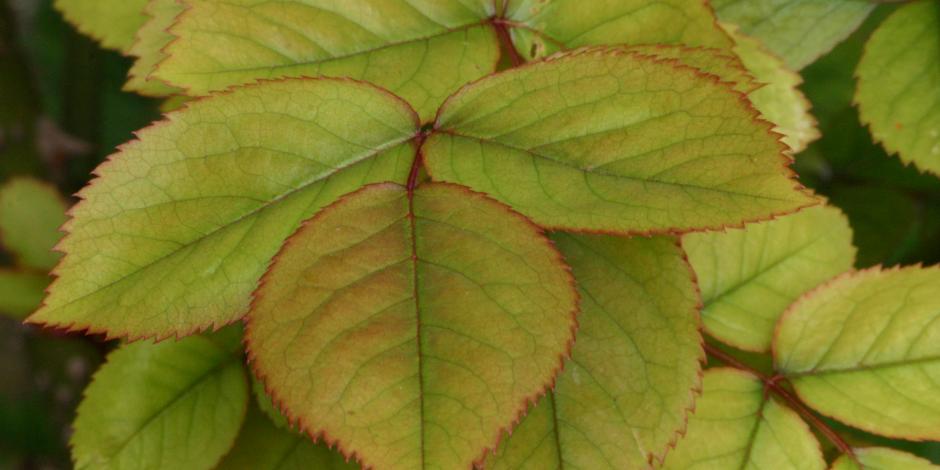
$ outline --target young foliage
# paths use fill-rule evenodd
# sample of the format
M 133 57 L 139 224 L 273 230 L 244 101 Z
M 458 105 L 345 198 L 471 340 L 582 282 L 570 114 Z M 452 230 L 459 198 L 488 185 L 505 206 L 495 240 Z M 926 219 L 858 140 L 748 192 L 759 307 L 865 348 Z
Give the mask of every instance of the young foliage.
M 555 385 L 524 418 L 486 463 L 488 469 L 592 468 L 599 469 L 645 468 L 649 462 L 661 462 L 665 449 L 678 439 L 693 403 L 693 391 L 700 386 L 701 337 L 698 331 L 698 297 L 691 272 L 674 239 L 662 237 L 649 239 L 556 234 L 553 238 L 569 263 L 578 282 L 582 310 L 578 318 L 579 328 L 571 359 L 566 364 Z
M 902 6 L 880 25 L 870 39 L 857 69 L 858 86 L 855 98 L 863 122 L 869 126 L 875 141 L 880 142 L 889 153 L 897 153 L 905 163 L 913 163 L 920 169 L 940 176 L 940 62 L 937 58 L 940 54 L 940 3 L 928 0 L 921 0 Z
M 136 39 L 128 50 L 128 54 L 136 58 L 128 73 L 128 80 L 124 87 L 125 91 L 131 91 L 150 96 L 165 96 L 181 92 L 181 90 L 151 77 L 156 65 L 167 57 L 163 50 L 174 38 L 167 30 L 185 8 L 184 4 L 177 0 L 149 0 L 144 8 L 144 13 L 151 18 L 137 31 Z
M 98 0 L 94 1 L 80 0 L 55 0 L 55 6 L 69 22 L 75 25 L 83 33 L 99 41 L 103 47 L 124 52 L 128 50 L 134 42 L 136 32 L 141 28 L 147 20 L 147 16 L 142 12 L 148 0 Z
M 809 405 L 823 413 L 853 426 L 878 434 L 912 440 L 940 440 L 940 388 L 937 377 L 940 372 L 940 324 L 935 320 L 940 307 L 940 268 L 907 267 L 887 270 L 876 268 L 841 277 L 815 290 L 793 305 L 781 319 L 774 341 L 775 364 L 780 373 L 788 378 L 801 398 Z
M 177 342 L 162 342 L 154 345 L 143 342 L 125 345 L 109 355 L 107 362 L 96 374 L 79 408 L 71 441 L 76 469 L 167 468 L 210 468 L 231 448 L 243 419 L 248 401 L 248 387 L 239 347 L 240 328 L 230 327 L 210 335 L 189 337 Z
M 853 448 L 854 460 L 847 456 L 842 456 L 833 463 L 831 470 L 939 470 L 940 466 L 931 463 L 925 459 L 894 449 L 881 447 Z

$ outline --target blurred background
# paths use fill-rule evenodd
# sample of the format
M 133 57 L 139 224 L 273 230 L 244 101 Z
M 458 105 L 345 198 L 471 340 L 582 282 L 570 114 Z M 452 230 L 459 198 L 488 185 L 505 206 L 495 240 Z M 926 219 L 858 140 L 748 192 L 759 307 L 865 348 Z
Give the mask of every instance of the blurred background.
M 65 219 L 64 210 L 74 202 L 72 195 L 89 181 L 92 170 L 120 144 L 133 138 L 132 132 L 160 118 L 160 102 L 120 91 L 132 61 L 75 32 L 52 7 L 52 0 L 0 0 L 0 469 L 70 469 L 68 450 L 69 426 L 84 387 L 112 345 L 98 337 L 59 333 L 22 325 L 21 320 L 38 305 L 56 258 L 43 255 L 59 236 L 56 229 Z M 852 75 L 866 37 L 894 6 L 880 5 L 858 31 L 831 52 L 800 72 L 806 81 L 801 88 L 810 99 L 823 137 L 797 156 L 794 166 L 804 183 L 822 193 L 849 216 L 859 251 L 858 266 L 940 262 L 940 178 L 921 174 L 885 153 L 859 123 L 851 98 L 855 87 Z M 905 443 L 900 446 L 940 463 L 938 445 Z M 878 443 L 884 440 L 840 427 L 856 441 Z

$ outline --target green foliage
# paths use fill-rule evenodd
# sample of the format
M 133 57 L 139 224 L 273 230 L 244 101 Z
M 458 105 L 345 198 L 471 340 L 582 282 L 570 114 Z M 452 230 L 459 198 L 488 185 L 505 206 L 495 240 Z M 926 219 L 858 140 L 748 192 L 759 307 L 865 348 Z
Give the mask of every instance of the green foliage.
M 852 93 L 817 81 L 805 85 L 820 113 L 818 126 L 796 72 L 849 36 L 875 7 L 864 0 L 501 0 L 161 0 L 89 3 L 60 0 L 56 5 L 77 28 L 133 58 L 126 90 L 167 99 L 165 116 L 100 164 L 65 222 L 57 193 L 24 179 L 0 188 L 0 234 L 15 266 L 0 269 L 0 309 L 20 317 L 36 307 L 51 266 L 56 279 L 27 322 L 125 340 L 95 376 L 78 411 L 71 446 L 76 468 L 238 468 L 517 469 L 933 468 L 928 460 L 883 445 L 912 450 L 891 439 L 940 440 L 937 313 L 940 272 L 936 266 L 853 271 L 858 243 L 861 263 L 904 259 L 936 231 L 935 180 L 883 165 L 853 169 L 852 151 L 832 142 L 867 135 L 842 129 Z M 937 32 L 938 6 L 923 0 L 873 14 L 866 28 L 876 29 L 858 66 L 860 116 L 887 150 L 932 171 L 938 44 L 910 45 Z M 869 186 L 833 185 L 826 165 L 836 161 L 847 175 L 884 178 Z M 861 47 L 819 61 L 848 81 Z M 806 189 L 788 167 L 796 153 L 811 181 L 850 217 Z M 884 437 L 884 442 L 858 442 L 851 427 Z

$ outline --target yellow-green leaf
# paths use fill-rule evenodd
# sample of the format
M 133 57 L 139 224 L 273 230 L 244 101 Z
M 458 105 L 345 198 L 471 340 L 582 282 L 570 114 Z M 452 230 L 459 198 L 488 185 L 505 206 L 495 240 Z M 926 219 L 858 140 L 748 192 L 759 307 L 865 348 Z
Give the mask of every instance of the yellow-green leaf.
M 776 321 L 790 304 L 807 291 L 827 280 L 852 268 L 856 251 L 852 243 L 852 232 L 847 220 L 840 210 L 831 206 L 817 206 L 771 221 L 746 225 L 740 229 L 730 229 L 724 232 L 692 233 L 683 237 L 682 244 L 698 277 L 704 303 L 703 322 L 707 333 L 724 342 L 749 351 L 769 351 Z
M 417 131 L 417 118 L 406 103 L 368 84 L 336 79 L 295 79 L 246 87 L 188 104 L 186 108 L 167 115 L 167 119 L 138 133 L 139 140 L 130 143 L 96 170 L 97 178 L 79 194 L 83 201 L 76 206 L 66 227 L 69 234 L 59 245 L 66 252 L 43 308 L 29 318 L 33 322 L 131 337 L 180 335 L 239 319 L 247 309 L 251 292 L 284 239 L 306 218 L 341 195 L 374 181 L 405 181 L 415 150 L 409 141 Z
M 620 45 L 666 44 L 710 47 L 728 49 L 732 43 L 718 26 L 713 12 L 706 2 L 699 0 L 596 0 L 587 5 L 581 0 L 509 0 L 504 17 L 509 21 L 513 41 L 521 55 L 529 59 L 540 58 L 560 50 L 590 45 Z
M 853 448 L 854 456 L 856 460 L 844 455 L 840 457 L 833 463 L 831 470 L 940 470 L 940 466 L 935 465 L 925 459 L 894 449 L 881 447 Z
M 825 466 L 819 444 L 810 429 L 795 412 L 778 402 L 765 392 L 763 384 L 757 377 L 737 369 L 720 368 L 708 370 L 705 374 L 702 394 L 696 402 L 695 412 L 690 419 L 685 437 L 679 440 L 673 452 L 667 453 L 664 470 L 726 470 L 730 469 L 755 470 L 823 470 Z
M 859 107 L 861 120 L 869 125 L 874 139 L 882 143 L 888 152 L 897 153 L 905 163 L 913 163 L 922 170 L 931 172 L 940 176 L 940 59 L 940 2 L 924 0 L 910 3 L 901 7 L 885 20 L 871 37 L 856 71 L 858 85 L 855 100 Z
M 437 131 L 426 140 L 423 150 L 425 163 L 432 179 L 459 183 L 492 195 L 546 227 L 634 234 L 679 232 L 731 225 L 792 211 L 815 202 L 790 176 L 783 146 L 737 92 L 696 70 L 621 49 L 594 48 L 578 50 L 489 77 L 464 88 L 445 103 L 435 125 Z
M 109 355 L 107 363 L 96 373 L 78 409 L 71 444 L 75 469 L 180 469 L 195 470 L 212 468 L 234 443 L 248 403 L 248 387 L 240 351 L 240 328 L 231 327 L 208 336 L 193 336 L 178 341 L 166 341 L 155 344 L 140 342 L 123 346 Z
M 431 118 L 443 99 L 464 84 L 493 71 L 499 56 L 496 34 L 492 27 L 482 21 L 494 13 L 492 0 L 391 0 L 380 2 L 369 0 L 240 0 L 189 0 L 190 7 L 168 31 L 179 38 L 166 48 L 167 58 L 156 68 L 155 77 L 199 95 L 231 86 L 269 78 L 325 75 L 357 78 L 382 86 L 403 97 L 416 108 L 424 121 Z
M 46 288 L 50 280 L 48 275 L 13 270 L 0 267 L 0 314 L 5 314 L 17 319 L 21 319 L 34 311 L 41 303 Z
M 811 105 L 809 101 L 798 88 L 803 81 L 799 74 L 791 70 L 777 57 L 766 49 L 761 41 L 736 31 L 736 27 L 728 24 L 727 28 L 735 41 L 734 51 L 757 82 L 763 85 L 748 94 L 748 97 L 765 118 L 775 124 L 774 130 L 784 135 L 782 141 L 789 146 L 792 153 L 798 153 L 805 149 L 808 144 L 820 137 L 816 120 L 809 112 Z
M 710 0 L 721 21 L 738 25 L 744 33 L 759 39 L 776 55 L 782 58 L 788 66 L 795 70 L 799 70 L 830 50 L 855 30 L 875 6 L 875 2 L 864 0 Z
M 558 253 L 535 226 L 496 201 L 458 186 L 436 183 L 419 186 L 412 194 L 401 186 L 389 183 L 368 186 L 320 212 L 290 238 L 262 282 L 248 318 L 247 344 L 254 366 L 282 408 L 310 435 L 322 435 L 366 466 L 384 469 L 466 469 L 509 428 L 526 406 L 551 383 L 574 338 L 576 296 L 572 278 Z
M 698 331 L 698 298 L 689 268 L 673 238 L 633 239 L 604 236 L 583 236 L 555 234 L 554 239 L 570 264 L 577 280 L 582 302 L 577 339 L 572 354 L 554 388 L 523 420 L 487 461 L 486 468 L 493 470 L 580 468 L 589 469 L 646 469 L 649 462 L 662 460 L 668 446 L 679 438 L 693 403 L 694 390 L 700 386 L 701 337 Z
M 147 19 L 143 9 L 148 0 L 55 0 L 55 6 L 69 22 L 73 24 L 80 31 L 98 40 L 102 46 L 124 52 L 128 50 L 134 42 L 134 36 Z
M 775 363 L 778 370 L 788 378 L 801 398 L 818 411 L 851 425 L 876 434 L 913 440 L 940 439 L 940 320 L 940 267 L 908 267 L 886 270 L 876 268 L 841 277 L 821 287 L 794 304 L 780 320 L 774 344 Z
M 66 204 L 57 191 L 50 185 L 30 178 L 18 178 L 9 181 L 0 188 L 0 248 L 11 253 L 19 265 L 43 271 L 51 269 L 61 256 L 51 250 L 62 236 L 58 229 L 65 221 Z
M 149 0 L 146 5 L 144 11 L 148 18 L 147 22 L 141 26 L 136 36 L 136 40 L 128 50 L 128 54 L 137 58 L 128 73 L 128 80 L 123 90 L 136 92 L 144 95 L 159 97 L 171 95 L 183 91 L 151 77 L 158 63 L 166 58 L 163 48 L 167 46 L 174 38 L 167 30 L 186 7 L 178 0 Z
M 355 470 L 360 467 L 346 461 L 341 454 L 327 448 L 325 444 L 313 443 L 308 436 L 296 433 L 279 427 L 270 421 L 261 410 L 254 406 L 249 406 L 245 421 L 231 451 L 214 470 Z

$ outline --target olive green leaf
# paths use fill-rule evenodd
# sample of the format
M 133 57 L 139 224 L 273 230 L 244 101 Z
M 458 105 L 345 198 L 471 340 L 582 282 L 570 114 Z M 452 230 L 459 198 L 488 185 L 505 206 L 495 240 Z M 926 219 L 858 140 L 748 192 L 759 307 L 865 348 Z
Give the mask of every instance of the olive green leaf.
M 42 271 L 46 271 L 52 268 L 60 258 L 59 254 L 52 251 L 62 235 L 58 230 L 65 221 L 66 204 L 55 188 L 40 181 L 28 178 L 15 178 L 5 183 L 0 189 L 0 247 L 12 254 L 18 265 Z
M 512 40 L 521 56 L 528 59 L 538 59 L 561 50 L 593 45 L 635 45 L 658 44 L 697 46 L 725 49 L 730 48 L 731 42 L 717 25 L 714 13 L 705 1 L 697 0 L 596 0 L 587 5 L 581 0 L 508 0 L 504 19 L 511 28 Z
M 539 470 L 565 468 L 606 469 L 646 469 L 650 461 L 661 461 L 667 447 L 678 439 L 693 403 L 693 391 L 700 386 L 701 337 L 698 331 L 698 297 L 690 270 L 673 238 L 649 239 L 555 234 L 554 239 L 569 263 L 577 280 L 582 301 L 577 342 L 552 392 L 542 398 L 486 462 L 487 469 L 528 469 Z
M 863 122 L 869 125 L 874 139 L 882 144 L 889 153 L 897 153 L 905 163 L 914 163 L 919 169 L 940 175 L 940 59 L 940 3 L 928 0 L 909 3 L 899 8 L 881 24 L 871 37 L 856 71 L 858 86 L 855 98 Z
M 265 414 L 271 423 L 280 428 L 289 428 L 291 427 L 286 416 L 279 411 L 271 396 L 267 393 L 262 382 L 253 374 L 251 376 L 251 388 L 256 400 L 258 409 Z
M 831 470 L 940 470 L 940 466 L 935 465 L 924 459 L 895 449 L 879 447 L 853 449 L 854 456 L 856 461 L 849 457 L 844 455 L 838 458 L 832 465 Z
M 782 58 L 791 69 L 799 70 L 830 50 L 849 35 L 860 25 L 875 6 L 875 2 L 864 0 L 710 0 L 720 20 L 739 26 L 742 32 L 760 40 L 776 55 Z
M 446 102 L 423 148 L 425 164 L 432 179 L 458 183 L 492 195 L 546 227 L 630 234 L 680 232 L 721 226 L 766 218 L 816 203 L 790 176 L 783 146 L 769 131 L 769 124 L 758 120 L 754 111 L 728 86 L 696 70 L 621 49 L 581 49 L 488 77 L 464 88 Z
M 724 232 L 691 233 L 683 237 L 682 244 L 698 277 L 704 303 L 703 320 L 706 331 L 717 339 L 745 350 L 768 352 L 777 320 L 790 304 L 807 291 L 827 280 L 852 268 L 856 251 L 852 243 L 852 231 L 845 216 L 837 208 L 830 206 L 817 206 L 771 221 L 746 225 L 740 229 L 730 229 Z
M 151 75 L 159 62 L 167 57 L 163 50 L 174 38 L 167 30 L 186 7 L 178 0 L 149 0 L 146 5 L 144 11 L 148 18 L 147 22 L 141 26 L 137 33 L 135 41 L 128 51 L 129 55 L 137 58 L 128 73 L 128 80 L 124 87 L 124 91 L 133 91 L 144 95 L 159 97 L 171 95 L 183 91 L 158 80 L 152 79 Z
M 148 18 L 143 11 L 147 0 L 55 0 L 55 6 L 64 16 L 71 23 L 81 32 L 99 41 L 103 47 L 126 52 L 134 42 L 135 34 Z
M 825 466 L 819 444 L 809 428 L 794 411 L 778 402 L 765 392 L 763 384 L 758 378 L 745 371 L 727 368 L 706 370 L 702 394 L 696 402 L 696 410 L 690 419 L 685 437 L 678 442 L 674 451 L 667 454 L 663 470 L 718 470 L 737 469 L 760 470 L 788 470 L 792 469 L 823 470 Z
M 793 305 L 781 318 L 775 338 L 774 351 L 776 368 L 790 380 L 799 396 L 810 406 L 845 423 L 876 434 L 913 440 L 940 439 L 940 344 L 940 323 L 937 318 L 940 307 L 940 268 L 907 267 L 887 270 L 875 268 L 841 277 L 817 289 Z
M 246 342 L 253 365 L 277 401 L 305 433 L 323 437 L 366 466 L 384 469 L 466 468 L 479 458 L 551 382 L 572 343 L 577 299 L 572 277 L 555 249 L 533 224 L 494 200 L 455 185 L 436 183 L 420 185 L 413 192 L 391 182 L 367 186 L 321 211 L 288 240 L 259 287 L 247 321 Z
M 16 319 L 22 319 L 35 310 L 41 302 L 50 279 L 47 275 L 20 271 L 0 267 L 0 314 L 4 314 Z
M 107 331 L 110 336 L 140 337 L 181 335 L 239 319 L 247 309 L 251 292 L 284 239 L 305 219 L 341 195 L 375 181 L 405 181 L 415 150 L 409 141 L 417 131 L 416 116 L 406 103 L 368 84 L 336 79 L 282 81 L 247 87 L 192 103 L 138 134 L 139 140 L 129 143 L 96 170 L 97 178 L 79 194 L 83 200 L 74 208 L 60 247 L 66 252 L 44 306 L 28 320 L 78 330 Z
M 245 421 L 231 451 L 214 470 L 357 470 L 358 466 L 348 462 L 337 452 L 328 449 L 325 445 L 312 442 L 309 437 L 281 428 L 273 423 L 255 406 L 249 406 Z
M 495 70 L 499 50 L 495 30 L 483 21 L 494 14 L 492 0 L 392 0 L 380 2 L 368 0 L 238 0 L 188 0 L 189 8 L 168 31 L 177 38 L 165 50 L 167 55 L 153 76 L 198 95 L 259 79 L 320 75 L 344 76 L 365 80 L 393 91 L 413 105 L 424 120 L 429 119 L 445 97 L 464 84 Z
M 762 86 L 748 94 L 748 97 L 765 118 L 775 124 L 774 130 L 784 135 L 783 140 L 794 154 L 804 150 L 809 143 L 819 138 L 821 134 L 817 128 L 817 121 L 809 112 L 811 104 L 798 87 L 803 81 L 800 75 L 791 70 L 777 57 L 767 50 L 761 41 L 738 32 L 733 24 L 725 26 L 735 41 L 734 52 L 738 55 L 746 68 Z
M 167 341 L 155 344 L 140 342 L 123 346 L 109 355 L 107 363 L 96 373 L 78 410 L 71 442 L 75 469 L 124 469 L 173 468 L 198 470 L 212 468 L 234 443 L 248 403 L 248 387 L 240 351 L 240 328 L 230 327 L 210 335 L 189 337 L 179 341 Z

